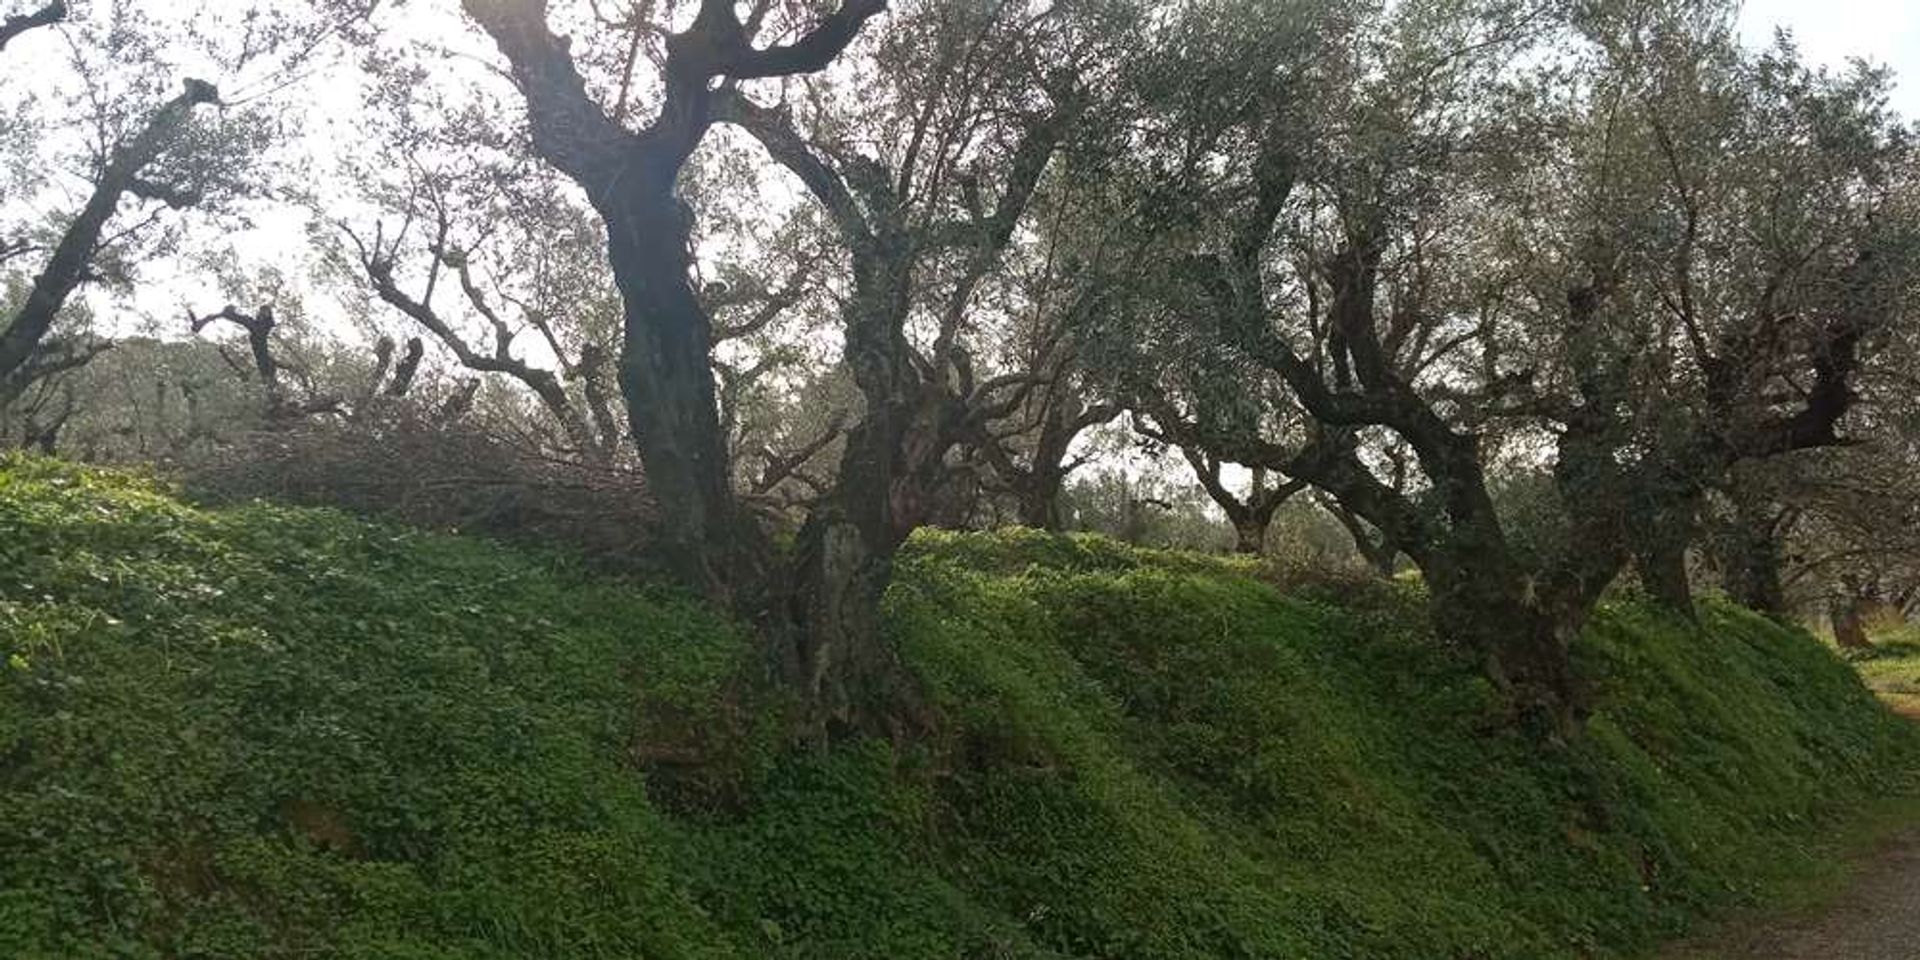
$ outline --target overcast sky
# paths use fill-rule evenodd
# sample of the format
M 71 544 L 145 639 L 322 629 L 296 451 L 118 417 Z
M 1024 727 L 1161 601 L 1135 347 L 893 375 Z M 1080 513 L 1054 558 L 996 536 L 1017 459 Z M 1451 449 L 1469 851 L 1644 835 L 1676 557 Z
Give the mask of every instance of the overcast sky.
M 1898 82 L 1893 104 L 1909 121 L 1920 117 L 1920 0 L 1746 0 L 1741 24 L 1748 44 L 1761 45 L 1769 42 L 1775 27 L 1784 26 L 1791 30 L 1804 53 L 1815 62 L 1838 66 L 1855 55 L 1895 69 Z

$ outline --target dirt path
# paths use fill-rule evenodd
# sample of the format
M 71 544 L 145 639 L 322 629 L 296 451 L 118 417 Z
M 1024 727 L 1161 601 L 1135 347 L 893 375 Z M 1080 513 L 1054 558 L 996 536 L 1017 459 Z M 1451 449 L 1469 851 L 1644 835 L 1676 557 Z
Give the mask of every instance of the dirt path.
M 1861 862 L 1843 897 L 1815 914 L 1735 926 L 1708 941 L 1680 945 L 1662 955 L 1662 960 L 1905 960 L 1920 959 L 1920 827 L 1893 836 Z

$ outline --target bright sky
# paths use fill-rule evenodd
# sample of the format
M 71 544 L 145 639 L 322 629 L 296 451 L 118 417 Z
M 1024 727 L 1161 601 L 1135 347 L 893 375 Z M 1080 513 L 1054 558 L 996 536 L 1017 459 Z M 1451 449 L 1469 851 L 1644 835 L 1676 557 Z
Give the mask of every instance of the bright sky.
M 1915 0 L 1746 0 L 1742 18 L 1742 32 L 1749 45 L 1763 45 L 1770 42 L 1775 27 L 1787 27 L 1806 56 L 1812 61 L 1838 67 L 1852 57 L 1862 57 L 1873 63 L 1893 67 L 1898 83 L 1892 106 L 1909 120 L 1920 119 L 1920 3 Z

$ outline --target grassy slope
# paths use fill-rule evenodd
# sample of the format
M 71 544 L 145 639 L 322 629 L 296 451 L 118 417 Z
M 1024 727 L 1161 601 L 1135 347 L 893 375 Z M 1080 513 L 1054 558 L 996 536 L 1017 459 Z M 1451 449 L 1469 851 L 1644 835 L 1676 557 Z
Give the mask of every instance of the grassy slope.
M 129 478 L 16 459 L 0 466 L 0 956 L 463 957 L 1574 957 L 1639 948 L 1711 908 L 1769 895 L 1813 855 L 1804 844 L 1914 767 L 1916 741 L 1817 643 L 1726 607 L 1708 608 L 1704 633 L 1627 606 L 1606 611 L 1581 653 L 1607 695 L 1583 743 L 1548 757 L 1499 729 L 1493 696 L 1467 663 L 1422 639 L 1410 598 L 1386 589 L 1336 605 L 1280 595 L 1226 563 L 1032 535 L 921 537 L 903 568 L 891 611 L 908 659 L 926 678 L 946 721 L 940 739 L 902 754 L 870 741 L 802 755 L 774 748 L 778 709 L 735 683 L 750 649 L 740 632 L 675 595 L 594 581 L 555 557 L 367 525 L 326 512 L 263 507 L 201 512 Z

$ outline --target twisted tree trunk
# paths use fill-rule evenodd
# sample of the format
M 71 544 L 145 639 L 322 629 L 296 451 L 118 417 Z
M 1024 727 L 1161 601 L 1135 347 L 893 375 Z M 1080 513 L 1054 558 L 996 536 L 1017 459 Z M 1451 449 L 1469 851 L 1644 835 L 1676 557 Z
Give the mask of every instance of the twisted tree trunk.
M 691 213 L 666 189 L 648 192 L 637 190 L 598 201 L 608 226 L 610 260 L 624 303 L 624 336 L 617 377 L 651 492 L 661 505 L 662 534 L 669 565 L 682 579 L 718 599 L 751 608 L 767 573 L 765 543 L 734 497 L 715 397 L 709 320 L 691 284 Z
M 1730 494 L 1735 509 L 1720 539 L 1719 561 L 1728 594 L 1739 603 L 1774 618 L 1787 616 L 1780 540 L 1786 526 L 1791 526 L 1793 513 L 1774 507 L 1737 480 Z
M 1061 503 L 1065 480 L 1063 470 L 1036 470 L 1031 477 L 1015 488 L 1017 521 L 1019 525 L 1049 532 L 1060 532 L 1065 526 Z
M 1873 648 L 1866 629 L 1868 612 L 1872 609 L 1871 601 L 1860 596 L 1835 601 L 1829 608 L 1829 616 L 1836 643 L 1840 648 L 1850 650 L 1864 650 Z

